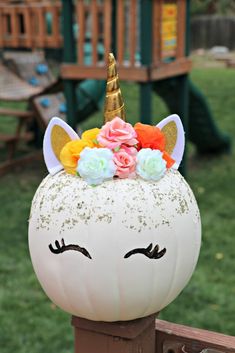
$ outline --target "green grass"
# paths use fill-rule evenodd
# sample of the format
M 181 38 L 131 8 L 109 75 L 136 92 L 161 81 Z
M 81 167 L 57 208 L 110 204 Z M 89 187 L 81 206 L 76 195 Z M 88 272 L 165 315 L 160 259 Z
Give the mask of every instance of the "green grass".
M 27 240 L 27 221 L 29 213 L 31 200 L 36 189 L 46 172 L 43 162 L 37 162 L 32 166 L 19 170 L 0 178 L 0 323 L 0 353 L 42 353 L 46 352 L 57 353 L 73 352 L 73 332 L 70 326 L 70 316 L 54 306 L 42 291 L 34 274 L 29 256 Z M 202 219 L 203 231 L 203 239 L 200 257 L 197 268 L 189 284 L 178 298 L 161 313 L 160 318 L 171 321 L 222 332 L 231 335 L 235 333 L 235 263 L 234 259 L 235 239 L 234 201 L 235 191 L 234 185 L 235 175 L 235 168 L 233 155 L 210 158 L 197 159 L 193 154 L 193 148 L 190 148 L 189 175 L 188 180 L 198 201 Z M 235 71 L 219 68 L 221 69 L 195 69 L 192 74 L 192 79 L 202 90 L 206 95 L 212 107 L 217 122 L 220 128 L 230 133 L 234 140 L 235 133 L 234 114 L 235 108 L 234 93 Z M 125 83 L 123 89 L 127 108 L 128 120 L 134 123 L 138 118 L 138 89 L 136 85 Z M 167 115 L 167 108 L 159 98 L 154 97 L 154 111 L 157 122 Z M 95 115 L 81 125 L 83 129 L 102 124 L 102 113 Z M 2 118 L 0 122 L 0 131 L 9 131 L 12 127 L 12 121 Z

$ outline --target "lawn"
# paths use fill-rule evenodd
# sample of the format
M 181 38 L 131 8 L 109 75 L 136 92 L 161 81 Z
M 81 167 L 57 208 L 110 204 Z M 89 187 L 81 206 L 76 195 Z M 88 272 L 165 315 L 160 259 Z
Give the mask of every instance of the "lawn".
M 38 185 L 47 172 L 42 161 L 32 166 L 19 170 L 0 178 L 0 238 L 1 242 L 0 249 L 0 353 L 42 353 L 46 352 L 55 353 L 62 353 L 73 352 L 73 332 L 70 326 L 70 316 L 51 303 L 42 290 L 34 274 L 29 256 L 27 240 L 27 222 L 32 198 Z M 197 159 L 191 146 L 190 153 L 188 181 L 192 188 L 198 201 L 201 212 L 203 231 L 203 238 L 201 252 L 197 268 L 190 282 L 181 295 L 159 315 L 162 319 L 226 333 L 231 335 L 235 335 L 235 263 L 234 259 L 235 239 L 234 233 L 235 229 L 234 209 L 235 189 L 233 184 L 235 179 L 235 164 L 233 155 L 218 156 Z M 215 119 L 222 130 L 228 131 L 234 140 L 235 133 L 234 114 L 235 109 L 234 92 L 235 70 L 221 68 L 201 69 L 197 68 L 192 71 L 192 79 L 206 95 L 215 115 Z M 138 117 L 138 88 L 135 84 L 122 84 L 126 104 L 128 120 L 133 123 Z M 156 96 L 154 102 L 155 123 L 168 114 L 165 104 Z M 90 128 L 102 124 L 102 113 L 98 113 L 82 124 L 82 129 Z M 11 125 L 1 118 L 0 131 L 9 131 Z

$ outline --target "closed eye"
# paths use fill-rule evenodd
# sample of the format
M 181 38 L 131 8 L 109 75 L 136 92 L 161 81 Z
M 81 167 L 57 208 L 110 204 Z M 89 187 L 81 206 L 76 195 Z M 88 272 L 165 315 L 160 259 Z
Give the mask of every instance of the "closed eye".
M 166 248 L 164 248 L 161 250 L 159 250 L 159 245 L 156 245 L 152 250 L 153 244 L 151 243 L 148 247 L 144 248 L 137 248 L 130 251 L 124 256 L 124 258 L 128 258 L 133 255 L 136 254 L 142 254 L 146 256 L 151 259 L 159 259 L 164 256 L 166 252 Z
M 57 239 L 55 242 L 55 247 L 52 246 L 52 244 L 49 244 L 49 248 L 52 253 L 57 254 L 63 253 L 63 252 L 71 250 L 77 251 L 81 253 L 85 256 L 89 258 L 90 259 L 92 259 L 91 255 L 89 253 L 84 247 L 80 247 L 79 245 L 71 244 L 65 245 L 64 239 L 62 237 L 61 241 L 61 245 Z

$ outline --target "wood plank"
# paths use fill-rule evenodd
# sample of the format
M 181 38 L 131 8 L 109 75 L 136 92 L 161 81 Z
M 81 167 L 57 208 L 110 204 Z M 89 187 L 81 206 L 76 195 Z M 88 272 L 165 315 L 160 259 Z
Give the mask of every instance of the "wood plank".
M 38 23 L 38 28 L 37 45 L 39 47 L 44 47 L 45 45 L 45 37 L 46 33 L 45 24 L 44 11 L 43 7 L 39 6 L 38 6 L 36 11 Z
M 56 48 L 60 47 L 61 42 L 60 39 L 60 31 L 59 27 L 60 19 L 60 8 L 58 6 L 54 5 L 52 8 L 52 14 L 53 18 L 52 25 L 52 30 L 54 41 L 54 45 Z
M 8 134 L 4 134 L 0 132 L 0 142 L 7 143 L 9 143 L 14 142 L 18 140 L 18 137 L 17 136 L 12 134 L 13 135 Z
M 91 30 L 92 34 L 92 64 L 95 65 L 96 65 L 98 57 L 97 53 L 98 35 L 98 13 L 97 0 L 92 0 L 91 5 L 91 20 L 92 26 Z
M 3 25 L 3 12 L 1 6 L 0 7 L 0 47 L 3 47 L 4 46 L 3 42 L 4 44 L 4 40 Z
M 117 21 L 116 19 L 117 25 L 117 61 L 120 65 L 123 63 L 124 57 L 124 35 L 125 27 L 124 8 L 124 2 L 123 0 L 119 0 L 117 3 Z
M 25 41 L 25 45 L 27 48 L 31 48 L 32 46 L 32 36 L 33 34 L 31 20 L 31 13 L 30 8 L 26 7 L 28 8 L 25 7 L 23 11 L 24 11 L 24 15 L 25 31 L 26 36 Z
M 104 24 L 105 9 L 106 2 L 108 5 L 108 9 L 110 4 L 110 11 L 112 11 L 112 7 L 111 2 L 110 0 L 106 0 L 102 2 L 99 1 L 101 0 L 97 0 L 98 16 L 98 37 L 100 40 L 103 39 L 105 23 Z M 103 24 L 103 29 L 100 25 L 100 18 L 103 18 L 102 22 Z M 111 13 L 110 14 L 111 16 Z
M 57 19 L 58 18 L 59 34 L 59 48 L 63 47 L 63 39 L 62 30 L 63 32 L 62 25 L 62 8 L 60 3 L 57 7 L 58 15 Z M 60 27 L 59 25 L 60 23 Z
M 29 84 L 20 78 L 6 67 L 7 66 L 0 65 L 0 99 L 4 101 L 22 101 L 27 100 L 34 95 L 38 94 L 42 91 L 42 87 L 35 87 Z
M 107 70 L 106 66 L 98 67 L 94 67 L 80 66 L 76 64 L 62 64 L 60 72 L 62 78 L 65 79 L 77 80 L 78 79 L 86 79 L 90 78 L 95 79 L 106 79 L 107 75 Z M 119 76 L 121 80 L 127 80 L 137 82 L 144 82 L 148 81 L 149 75 L 149 71 L 147 68 L 143 67 L 136 68 L 119 66 L 118 69 Z
M 235 353 L 235 336 L 228 336 L 223 334 L 205 330 L 182 325 L 176 324 L 161 320 L 156 320 L 156 353 L 164 353 L 164 341 L 165 343 L 165 347 L 168 341 L 168 352 L 171 348 L 170 342 L 175 343 L 181 344 L 179 352 L 195 353 L 202 352 L 202 350 L 207 348 L 214 349 L 227 353 Z M 180 350 L 184 347 L 184 350 Z
M 30 19 L 31 23 L 32 41 L 32 47 L 30 48 L 35 49 L 36 47 L 37 40 L 38 34 L 38 29 L 37 22 L 38 20 L 37 11 L 34 6 L 30 6 Z
M 91 332 L 95 332 L 106 335 L 114 337 L 121 337 L 127 339 L 133 339 L 137 337 L 150 326 L 153 326 L 150 324 L 154 323 L 157 314 L 154 314 L 149 316 L 138 319 L 119 322 L 98 322 L 74 316 L 72 316 L 71 324 L 77 329 L 85 330 Z
M 31 163 L 34 161 L 41 160 L 43 159 L 43 156 L 42 151 L 37 151 L 32 153 L 25 155 L 27 156 L 20 157 L 16 159 L 11 160 L 0 164 L 0 176 L 1 176 L 13 170 L 13 168 L 21 166 L 25 166 L 26 164 Z
M 48 33 L 48 29 L 46 19 L 46 14 L 48 13 L 52 15 L 53 17 L 53 6 L 46 4 L 48 5 L 43 5 L 43 9 L 45 25 L 45 46 L 49 47 L 53 46 L 54 42 L 53 33 L 53 26 L 54 18 L 52 17 L 51 29 L 51 33 Z
M 84 60 L 84 51 L 85 33 L 85 13 L 83 0 L 78 0 L 77 3 L 76 10 L 78 29 L 79 27 L 78 34 L 78 39 L 77 44 L 78 56 L 77 54 L 79 64 L 83 64 Z
M 11 33 L 8 32 L 8 18 L 10 15 L 6 8 L 6 6 L 3 6 L 2 9 L 2 22 L 3 38 L 3 45 L 6 46 L 9 41 L 9 37 L 11 40 Z
M 160 1 L 154 1 L 153 4 L 153 66 L 157 66 L 161 60 L 161 38 L 162 16 L 162 12 L 163 0 L 158 0 Z
M 22 118 L 27 118 L 25 119 L 32 118 L 34 116 L 33 112 L 29 111 L 22 111 L 13 109 L 5 108 L 0 108 L 0 115 L 10 116 Z
M 18 47 L 24 47 L 25 41 L 25 33 L 22 33 L 21 30 L 21 18 L 24 26 L 24 14 L 21 7 L 16 7 L 15 10 L 15 19 L 17 30 L 17 35 Z
M 163 63 L 159 66 L 151 69 L 151 71 L 150 76 L 152 81 L 155 81 L 163 79 L 172 77 L 173 76 L 177 76 L 185 74 L 191 71 L 192 65 L 192 63 L 190 59 L 184 58 L 186 59 L 183 59 L 177 60 L 171 63 Z
M 104 3 L 104 13 L 103 11 L 104 17 L 103 16 L 104 22 L 104 35 L 103 33 L 104 39 L 104 44 L 105 54 L 105 58 L 107 57 L 111 50 L 111 32 L 112 28 L 111 19 L 112 7 L 111 0 L 106 0 Z
M 185 56 L 185 41 L 186 21 L 186 0 L 177 0 L 177 43 L 176 54 L 176 58 L 181 58 Z
M 50 35 L 46 30 L 45 38 L 45 42 L 47 47 L 54 48 L 60 48 L 61 44 L 60 29 L 59 30 L 60 16 L 60 12 L 61 6 L 57 4 L 50 5 L 46 4 L 42 6 L 45 8 L 44 9 L 44 13 L 50 13 L 52 16 L 51 31 Z
M 57 41 L 55 41 L 53 36 L 49 36 L 49 34 L 46 38 L 46 42 L 45 47 L 52 48 L 59 48 L 62 46 L 60 45 L 58 46 L 56 42 Z
M 64 95 L 61 91 L 60 93 L 48 94 L 40 96 L 34 98 L 32 102 L 35 113 L 36 118 L 40 126 L 43 130 L 45 130 L 50 120 L 53 116 L 58 116 L 65 121 L 66 121 L 66 113 L 64 113 L 60 112 L 60 105 L 61 103 L 65 103 L 65 99 Z M 45 98 L 49 99 L 50 105 L 50 106 L 46 108 L 42 106 L 41 101 Z
M 16 8 L 14 7 L 10 7 L 11 25 L 11 42 L 9 43 L 11 47 L 17 47 L 19 44 L 19 32 L 17 26 L 17 15 Z
M 130 60 L 131 66 L 135 66 L 135 59 L 136 47 L 137 23 L 137 1 L 135 0 L 131 0 L 130 6 L 129 21 L 130 25 L 129 32 L 130 50 Z
M 30 24 L 29 7 L 27 7 L 23 5 L 16 7 L 16 18 L 17 22 L 18 38 L 18 45 L 19 47 L 30 48 L 31 46 L 31 42 L 30 40 L 32 32 L 31 26 Z M 23 23 L 23 27 L 24 31 L 22 33 L 21 30 L 21 19 Z

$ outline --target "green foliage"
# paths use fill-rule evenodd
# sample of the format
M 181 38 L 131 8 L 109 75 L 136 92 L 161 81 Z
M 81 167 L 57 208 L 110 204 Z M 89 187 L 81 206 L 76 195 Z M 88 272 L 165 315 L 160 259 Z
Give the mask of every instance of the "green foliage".
M 30 203 L 38 185 L 46 174 L 45 165 L 41 162 L 20 170 L 14 171 L 0 179 L 0 235 L 1 239 L 0 254 L 0 353 L 42 353 L 46 352 L 55 353 L 64 353 L 73 352 L 73 331 L 70 325 L 70 316 L 62 311 L 49 301 L 40 286 L 33 271 L 28 251 L 27 234 L 27 221 L 30 209 Z M 222 332 L 233 335 L 235 331 L 234 315 L 235 311 L 235 286 L 234 277 L 235 269 L 234 256 L 235 242 L 234 231 L 235 227 L 234 210 L 235 189 L 233 183 L 235 176 L 234 155 L 210 158 L 198 159 L 193 155 L 193 147 L 190 145 L 189 176 L 189 182 L 198 201 L 202 220 L 202 231 L 203 239 L 200 258 L 195 273 L 187 287 L 175 301 L 162 311 L 160 317 L 166 320 Z M 234 110 L 234 101 L 233 96 L 235 76 L 235 70 L 217 69 L 195 69 L 192 74 L 192 79 L 201 88 L 208 98 L 220 127 L 235 137 Z M 138 86 L 126 83 L 122 85 L 126 103 L 128 120 L 133 123 L 138 120 Z M 155 95 L 154 104 L 155 123 L 166 116 L 167 110 L 163 102 Z M 102 113 L 98 113 L 82 124 L 82 128 L 86 129 L 102 124 Z M 0 120 L 0 130 L 9 131 L 12 127 L 5 118 Z
M 191 3 L 191 13 L 192 15 L 213 14 L 230 15 L 235 13 L 235 5 L 234 1 L 228 0 L 192 0 Z

